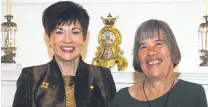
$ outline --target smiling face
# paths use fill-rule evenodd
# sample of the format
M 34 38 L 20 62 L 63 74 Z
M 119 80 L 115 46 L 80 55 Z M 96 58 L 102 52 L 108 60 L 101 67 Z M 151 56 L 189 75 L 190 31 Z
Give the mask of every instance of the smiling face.
M 139 45 L 138 54 L 138 59 L 142 70 L 148 78 L 155 79 L 157 79 L 162 78 L 167 76 L 169 72 L 171 72 L 173 69 L 173 64 L 171 60 L 171 57 L 169 49 L 164 40 L 163 36 L 158 37 L 160 36 L 155 35 L 153 38 L 149 38 L 142 41 L 141 42 Z
M 60 61 L 69 62 L 74 60 L 80 56 L 81 50 L 84 45 L 83 32 L 80 23 L 72 23 L 70 24 L 64 24 L 59 26 L 51 33 L 49 41 L 50 44 L 53 49 L 55 57 L 59 59 Z

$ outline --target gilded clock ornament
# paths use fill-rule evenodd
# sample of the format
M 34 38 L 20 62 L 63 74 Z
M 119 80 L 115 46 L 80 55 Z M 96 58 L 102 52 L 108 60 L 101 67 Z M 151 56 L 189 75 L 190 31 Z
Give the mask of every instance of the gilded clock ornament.
M 116 63 L 119 71 L 124 71 L 128 66 L 128 65 L 127 61 L 125 57 L 123 57 L 123 50 L 120 49 L 119 45 L 121 44 L 122 40 L 122 39 L 121 35 L 119 31 L 114 25 L 116 21 L 118 18 L 118 16 L 114 18 L 113 18 L 110 13 L 106 18 L 101 17 L 103 22 L 105 25 L 105 27 L 99 32 L 98 37 L 98 41 L 99 45 L 97 48 L 96 57 L 93 59 L 92 64 L 95 65 L 109 68 L 113 68 Z

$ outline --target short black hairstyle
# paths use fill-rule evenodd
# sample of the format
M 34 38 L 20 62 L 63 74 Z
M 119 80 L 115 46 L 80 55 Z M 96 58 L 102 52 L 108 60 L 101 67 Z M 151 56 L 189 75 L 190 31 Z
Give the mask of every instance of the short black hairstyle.
M 61 25 L 68 24 L 70 25 L 72 23 L 76 24 L 76 22 L 79 22 L 82 28 L 83 32 L 84 40 L 86 40 L 87 30 L 88 32 L 89 20 L 89 16 L 86 10 L 80 5 L 76 3 L 69 1 L 60 1 L 51 5 L 43 11 L 42 21 L 44 29 L 45 29 L 46 34 L 50 37 L 51 33 L 56 29 L 56 27 Z
M 170 51 L 171 57 L 172 62 L 174 66 L 174 68 L 178 65 L 181 59 L 181 54 L 178 46 L 174 35 L 171 29 L 167 23 L 163 21 L 154 19 L 150 19 L 142 23 L 137 29 L 135 35 L 134 41 L 133 56 L 133 66 L 135 70 L 135 71 L 142 72 L 143 72 L 140 66 L 140 64 L 138 58 L 138 54 L 139 44 L 144 40 L 151 38 L 153 38 L 155 33 L 159 36 L 163 35 L 164 37 L 165 42 L 167 45 Z

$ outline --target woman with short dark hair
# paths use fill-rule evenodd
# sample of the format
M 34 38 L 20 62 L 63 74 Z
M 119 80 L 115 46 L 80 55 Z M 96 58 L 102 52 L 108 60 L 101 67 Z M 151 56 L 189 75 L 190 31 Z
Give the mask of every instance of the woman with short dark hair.
M 89 21 L 89 17 L 87 11 L 80 5 L 73 2 L 67 1 L 61 1 L 51 5 L 44 10 L 42 18 L 43 24 L 45 31 L 48 36 L 49 47 L 53 49 L 54 53 L 53 59 L 49 63 L 41 65 L 23 68 L 22 72 L 17 82 L 17 88 L 16 93 L 14 98 L 13 107 L 108 107 L 109 103 L 113 98 L 116 92 L 116 89 L 114 81 L 110 71 L 108 68 L 98 67 L 91 65 L 87 64 L 82 60 L 81 53 L 82 48 L 85 44 L 88 30 Z

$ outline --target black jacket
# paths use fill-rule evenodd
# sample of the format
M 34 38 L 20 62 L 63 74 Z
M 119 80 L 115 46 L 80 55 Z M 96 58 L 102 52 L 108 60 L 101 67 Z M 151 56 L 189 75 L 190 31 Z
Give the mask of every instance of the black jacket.
M 64 80 L 63 80 L 61 72 L 54 58 L 53 60 L 46 64 L 42 65 L 24 68 L 23 69 L 18 79 L 17 84 L 17 88 L 14 99 L 13 106 L 14 107 L 65 107 L 65 95 Z M 75 86 L 75 99 L 77 107 L 108 107 L 109 104 L 114 97 L 116 93 L 116 89 L 114 81 L 111 73 L 109 69 L 108 68 L 98 67 L 91 65 L 87 64 L 83 61 L 81 57 L 80 58 L 80 59 L 76 73 Z M 44 84 L 48 86 L 44 87 L 43 86 Z M 93 86 L 94 88 L 91 87 Z

